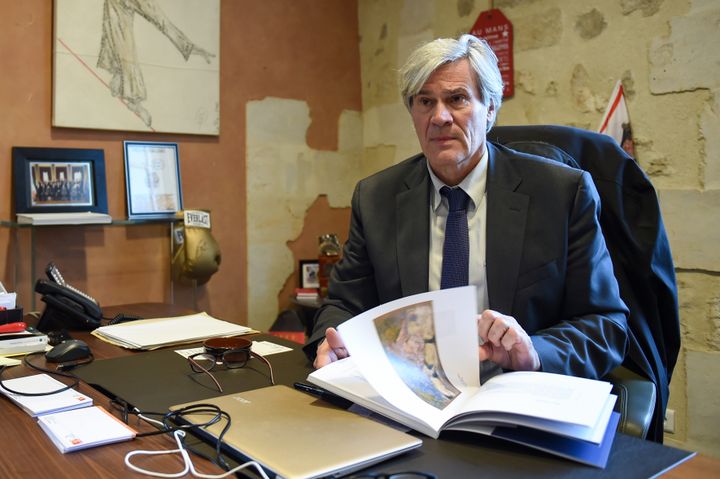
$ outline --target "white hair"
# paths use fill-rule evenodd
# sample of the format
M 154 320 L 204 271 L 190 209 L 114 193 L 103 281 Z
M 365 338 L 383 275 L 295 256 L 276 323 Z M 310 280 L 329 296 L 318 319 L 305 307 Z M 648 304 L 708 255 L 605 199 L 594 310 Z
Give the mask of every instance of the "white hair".
M 456 39 L 442 38 L 431 41 L 421 46 L 412 52 L 400 71 L 400 86 L 402 98 L 406 108 L 411 110 L 413 99 L 436 69 L 443 65 L 464 59 L 467 59 L 476 76 L 476 81 L 481 100 L 485 106 L 497 113 L 502 103 L 503 91 L 503 81 L 497 64 L 498 59 L 486 41 L 469 34 L 465 34 Z M 493 122 L 488 122 L 488 131 L 491 127 Z

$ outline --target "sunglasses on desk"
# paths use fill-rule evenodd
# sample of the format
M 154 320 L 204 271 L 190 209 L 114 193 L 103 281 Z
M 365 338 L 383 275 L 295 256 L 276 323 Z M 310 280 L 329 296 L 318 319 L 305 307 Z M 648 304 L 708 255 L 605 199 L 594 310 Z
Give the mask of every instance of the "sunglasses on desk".
M 188 362 L 193 372 L 198 373 L 205 373 L 210 377 L 220 392 L 224 392 L 220 384 L 211 371 L 218 367 L 224 367 L 227 369 L 236 369 L 245 367 L 252 357 L 256 358 L 265 364 L 269 368 L 271 384 L 275 384 L 272 366 L 270 362 L 263 356 L 252 351 L 252 341 L 241 337 L 230 337 L 228 338 L 214 338 L 206 340 L 203 344 L 205 351 L 191 355 L 187 357 Z

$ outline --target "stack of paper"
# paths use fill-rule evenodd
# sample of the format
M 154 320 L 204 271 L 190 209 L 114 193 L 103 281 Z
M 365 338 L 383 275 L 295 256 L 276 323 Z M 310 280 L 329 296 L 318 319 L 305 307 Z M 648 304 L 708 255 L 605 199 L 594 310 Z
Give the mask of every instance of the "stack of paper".
M 51 413 L 87 407 L 93 405 L 93 399 L 73 389 L 67 389 L 58 393 L 38 396 L 25 396 L 9 392 L 5 389 L 0 387 L 0 393 L 4 394 L 25 411 L 33 417 Z M 66 385 L 46 374 L 39 374 L 2 381 L 5 386 L 15 391 L 26 393 L 40 393 L 56 391 L 64 387 Z
M 41 351 L 46 351 L 48 344 L 48 335 L 35 330 L 28 330 L 18 333 L 4 333 L 0 334 L 0 356 L 15 355 Z
M 201 313 L 185 316 L 142 320 L 101 327 L 94 330 L 92 334 L 105 341 L 125 348 L 134 349 L 150 350 L 172 345 L 196 342 L 215 337 L 226 337 L 253 333 L 258 332 L 250 328 L 214 318 L 206 313 Z
M 59 450 L 63 453 L 128 440 L 135 438 L 136 432 L 99 406 L 94 406 L 81 409 L 44 415 L 39 418 L 38 423 Z

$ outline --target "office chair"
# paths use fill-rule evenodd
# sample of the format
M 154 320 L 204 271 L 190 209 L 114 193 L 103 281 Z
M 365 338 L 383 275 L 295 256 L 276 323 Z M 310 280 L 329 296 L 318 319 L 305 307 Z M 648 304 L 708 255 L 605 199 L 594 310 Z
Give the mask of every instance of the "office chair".
M 629 309 L 629 345 L 623 365 L 611 373 L 606 379 L 614 384 L 614 391 L 619 397 L 617 406 L 622 414 L 620 431 L 661 443 L 663 439 L 663 422 L 669 394 L 669 384 L 680 347 L 680 330 L 676 280 L 670 249 L 655 191 L 650 181 L 635 161 L 609 136 L 571 127 L 536 125 L 532 126 L 497 126 L 487 134 L 490 141 L 523 152 L 547 157 L 587 171 L 591 174 L 602 203 L 600 222 L 612 260 L 621 295 Z

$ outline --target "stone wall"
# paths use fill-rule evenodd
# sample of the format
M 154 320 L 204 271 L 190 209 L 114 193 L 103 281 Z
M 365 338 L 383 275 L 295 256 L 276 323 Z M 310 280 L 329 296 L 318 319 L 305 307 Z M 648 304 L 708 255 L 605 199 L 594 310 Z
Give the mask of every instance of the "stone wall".
M 498 124 L 561 124 L 596 130 L 615 82 L 622 79 L 635 138 L 637 159 L 658 190 L 678 276 L 683 346 L 672 380 L 669 407 L 675 410 L 675 434 L 666 434 L 666 443 L 720 456 L 720 398 L 714 378 L 720 375 L 720 267 L 718 211 L 720 201 L 720 3 L 715 0 L 597 0 L 589 3 L 564 0 L 494 0 L 494 7 L 501 9 L 514 26 L 515 96 L 506 100 L 499 113 Z M 409 117 L 401 104 L 394 73 L 413 47 L 432 38 L 468 33 L 480 12 L 490 8 L 489 0 L 361 0 L 359 4 L 363 105 L 363 170 L 374 172 L 419 151 Z

